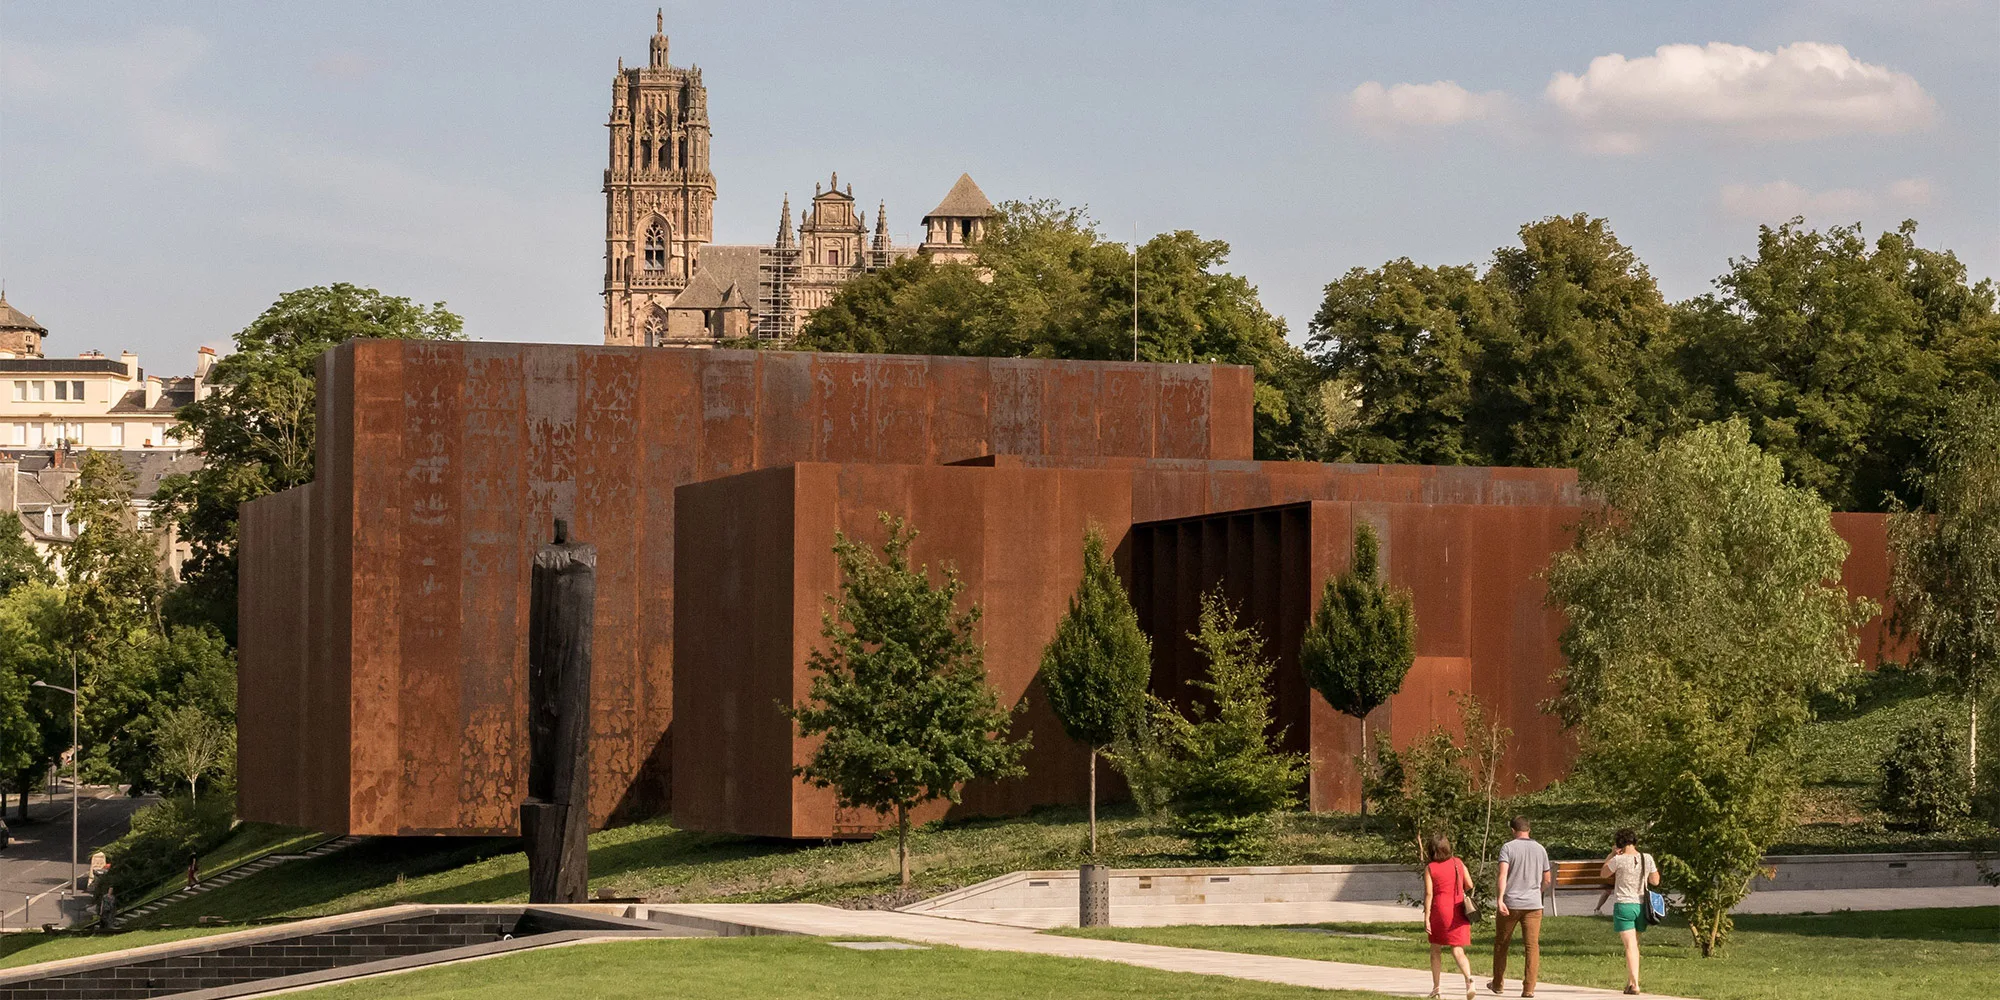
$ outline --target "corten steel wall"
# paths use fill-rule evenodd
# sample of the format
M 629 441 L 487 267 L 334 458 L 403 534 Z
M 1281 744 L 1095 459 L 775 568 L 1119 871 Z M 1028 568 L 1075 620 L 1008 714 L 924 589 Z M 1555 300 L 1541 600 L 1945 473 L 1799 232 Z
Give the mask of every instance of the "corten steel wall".
M 1185 633 L 1194 630 L 1201 594 L 1217 585 L 1267 640 L 1266 653 L 1274 659 L 1274 710 L 1288 749 L 1310 753 L 1314 764 L 1307 797 L 1313 809 L 1357 809 L 1360 794 L 1352 761 L 1361 749 L 1359 721 L 1336 712 L 1306 684 L 1296 658 L 1299 641 L 1326 579 L 1347 568 L 1356 519 L 1372 524 L 1381 540 L 1381 561 L 1388 583 L 1411 590 L 1417 626 L 1416 660 L 1399 694 L 1370 716 L 1370 728 L 1386 730 L 1400 749 L 1439 723 L 1462 736 L 1457 696 L 1469 692 L 1514 733 L 1504 772 L 1526 776 L 1527 787 L 1539 787 L 1567 772 L 1574 746 L 1539 706 L 1559 692 L 1550 675 L 1561 665 L 1562 614 L 1546 605 L 1541 575 L 1553 553 L 1568 548 L 1583 507 L 1575 505 L 1461 505 L 1358 502 L 1312 502 L 1132 525 L 1124 551 L 1139 619 L 1155 641 L 1154 693 L 1185 704 L 1204 666 Z M 1834 514 L 1833 526 L 1851 545 L 1841 581 L 1850 593 L 1886 604 L 1887 562 L 1882 514 Z M 1893 642 L 1883 646 L 1883 615 L 1861 629 L 1858 653 L 1868 665 L 1902 652 Z
M 1033 734 L 1026 779 L 972 785 L 957 810 L 940 801 L 920 810 L 918 817 L 1014 814 L 1040 804 L 1081 801 L 1087 789 L 1086 750 L 1067 739 L 1035 681 L 1041 654 L 1082 575 L 1081 539 L 1089 524 L 1101 525 L 1115 545 L 1130 519 L 1130 475 L 1116 470 L 1043 470 L 923 466 L 802 464 L 682 487 L 677 493 L 680 573 L 701 585 L 683 584 L 677 612 L 673 816 L 683 828 L 797 838 L 863 836 L 889 822 L 871 811 L 836 811 L 833 794 L 793 779 L 791 768 L 808 760 L 812 744 L 798 739 L 778 708 L 804 700 L 810 681 L 808 658 L 821 641 L 821 615 L 839 583 L 832 547 L 837 530 L 878 548 L 887 535 L 877 513 L 902 515 L 919 532 L 911 558 L 931 566 L 934 580 L 949 563 L 965 584 L 960 607 L 979 604 L 987 675 L 1007 705 L 1029 698 L 1015 731 Z
M 248 693 L 241 730 L 245 817 L 364 834 L 513 833 L 525 774 L 519 729 L 524 712 L 527 557 L 560 515 L 600 551 L 593 693 L 593 818 L 656 812 L 670 796 L 668 728 L 672 711 L 676 485 L 807 460 L 942 463 L 994 453 L 1248 460 L 1252 441 L 1250 370 L 1230 367 L 526 345 L 374 341 L 341 345 L 320 362 L 318 478 L 310 489 L 255 500 L 244 509 L 241 684 Z M 266 708 L 297 696 L 299 708 Z
M 1568 544 L 1567 528 L 1582 512 L 1578 506 L 1360 503 L 1334 500 L 1134 525 L 1128 542 L 1136 608 L 1155 641 L 1155 693 L 1186 704 L 1189 680 L 1202 676 L 1205 665 L 1184 634 L 1193 630 L 1201 594 L 1220 584 L 1224 593 L 1266 640 L 1266 654 L 1274 660 L 1274 712 L 1289 749 L 1311 753 L 1313 767 L 1307 798 L 1313 809 L 1354 809 L 1360 803 L 1352 759 L 1361 749 L 1359 722 L 1333 711 L 1305 682 L 1297 661 L 1297 646 L 1326 579 L 1347 567 L 1356 519 L 1376 527 L 1386 580 L 1411 591 L 1417 619 L 1416 661 L 1399 694 L 1370 717 L 1371 730 L 1387 731 L 1400 747 L 1438 723 L 1457 730 L 1457 693 L 1472 692 L 1517 733 L 1506 768 L 1537 786 L 1564 773 L 1570 748 L 1550 720 L 1539 717 L 1537 703 L 1554 693 L 1547 677 L 1559 664 L 1560 617 L 1543 607 L 1543 587 L 1537 576 L 1550 554 Z

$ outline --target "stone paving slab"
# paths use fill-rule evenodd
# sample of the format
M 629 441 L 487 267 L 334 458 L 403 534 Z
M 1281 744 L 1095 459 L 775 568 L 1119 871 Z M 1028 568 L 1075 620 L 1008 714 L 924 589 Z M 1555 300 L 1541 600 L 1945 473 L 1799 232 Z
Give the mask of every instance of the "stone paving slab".
M 1125 927 L 1155 927 L 1193 924 L 1247 926 L 1293 923 L 1407 923 L 1421 925 L 1421 909 L 1391 901 L 1377 902 L 1320 901 L 1275 903 L 1136 904 L 1112 905 L 1112 926 Z M 936 909 L 919 915 L 1036 929 L 1077 926 L 1079 908 L 1073 903 L 1064 907 Z
M 635 907 L 639 915 L 651 912 L 735 923 L 777 932 L 819 936 L 870 936 L 983 950 L 1006 951 L 1109 961 L 1173 972 L 1220 976 L 1323 989 L 1366 990 L 1401 996 L 1427 996 L 1431 990 L 1430 972 L 1357 964 L 1221 952 L 1041 934 L 1022 928 L 890 911 L 845 910 L 814 904 L 673 904 Z M 1621 995 L 1615 991 L 1542 983 L 1536 996 L 1553 1000 L 1591 1000 Z M 1445 996 L 1457 996 L 1451 988 L 1458 975 L 1450 971 L 1445 981 Z M 1509 980 L 1509 993 L 1518 996 L 1519 981 Z M 1482 997 L 1491 997 L 1476 975 Z

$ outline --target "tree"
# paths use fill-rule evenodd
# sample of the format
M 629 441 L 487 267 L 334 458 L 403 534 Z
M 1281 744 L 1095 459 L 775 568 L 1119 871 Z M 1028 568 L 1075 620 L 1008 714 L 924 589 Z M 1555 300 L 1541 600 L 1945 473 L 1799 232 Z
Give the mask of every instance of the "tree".
M 139 527 L 132 500 L 137 478 L 112 452 L 88 451 L 79 463 L 78 478 L 68 489 L 72 520 L 81 527 L 64 557 L 65 639 L 71 649 L 83 657 L 103 657 L 116 645 L 130 640 L 133 632 L 158 627 L 158 613 L 165 588 L 157 532 Z
M 1878 768 L 1882 776 L 1880 804 L 1884 811 L 1926 833 L 1951 829 L 1968 815 L 1972 803 L 1959 769 L 1967 744 L 1950 719 L 1936 715 L 1916 721 L 1900 731 Z
M 1189 682 L 1206 698 L 1208 705 L 1194 704 L 1186 716 L 1164 701 L 1153 698 L 1153 720 L 1162 757 L 1160 768 L 1169 810 L 1199 855 L 1211 858 L 1243 857 L 1261 847 L 1273 814 L 1295 805 L 1309 766 L 1303 754 L 1281 752 L 1282 730 L 1274 733 L 1269 686 L 1273 665 L 1262 657 L 1263 640 L 1252 629 L 1239 625 L 1236 612 L 1217 590 L 1202 596 L 1198 630 L 1189 636 L 1207 661 L 1207 679 Z
M 2000 395 L 1979 394 L 1960 397 L 1937 429 L 1930 450 L 1930 471 L 1917 479 L 1925 506 L 1911 511 L 1893 503 L 1889 527 L 1896 629 L 1916 641 L 1912 667 L 1965 699 L 1969 715 L 1967 746 L 1968 795 L 1977 796 L 1979 709 L 2000 690 Z
M 30 543 L 25 529 L 13 512 L 0 513 L 0 597 L 21 586 L 32 583 L 53 584 L 54 576 L 46 562 Z
M 173 709 L 162 718 L 154 729 L 154 776 L 163 782 L 178 780 L 188 783 L 191 801 L 197 797 L 197 783 L 200 778 L 224 766 L 233 744 L 233 735 L 225 725 L 197 707 L 189 705 Z
M 316 435 L 315 364 L 321 353 L 350 339 L 456 340 L 462 337 L 462 320 L 440 303 L 425 306 L 368 288 L 341 283 L 287 292 L 235 337 L 236 351 L 218 362 L 207 380 L 213 392 L 179 411 L 175 435 L 195 441 L 204 465 L 194 473 L 165 477 L 155 497 L 164 518 L 173 522 L 191 550 L 183 568 L 184 589 L 175 595 L 185 620 L 212 622 L 234 642 L 236 595 L 235 535 L 238 505 L 312 480 Z
M 1373 527 L 1363 522 L 1356 526 L 1350 568 L 1325 583 L 1321 599 L 1302 637 L 1298 657 L 1308 682 L 1336 710 L 1359 720 L 1364 758 L 1368 749 L 1367 717 L 1397 692 L 1414 661 L 1414 611 L 1410 593 L 1386 586 L 1379 578 L 1379 543 Z M 1368 802 L 1363 797 L 1362 814 L 1365 829 Z
M 37 680 L 69 686 L 68 667 L 58 665 L 63 609 L 62 593 L 47 584 L 31 583 L 0 596 L 0 690 L 0 711 L 7 713 L 0 723 L 0 761 L 20 796 L 17 817 L 27 819 L 27 792 L 70 742 L 70 703 L 30 690 L 30 685 Z
M 1673 435 L 1655 449 L 1629 441 L 1584 469 L 1584 486 L 1603 503 L 1580 523 L 1573 548 L 1555 556 L 1547 573 L 1549 600 L 1567 616 L 1556 712 L 1579 736 L 1580 763 L 1608 788 L 1623 810 L 1642 819 L 1703 955 L 1713 954 L 1730 931 L 1729 909 L 1748 892 L 1765 846 L 1793 823 L 1797 734 L 1813 718 L 1812 697 L 1837 690 L 1857 673 L 1855 630 L 1878 610 L 1867 599 L 1851 599 L 1837 583 L 1848 548 L 1832 527 L 1828 505 L 1812 490 L 1785 484 L 1782 465 L 1751 442 L 1748 424 L 1734 420 Z
M 786 710 L 804 738 L 821 738 L 807 763 L 795 771 L 816 787 L 833 788 L 841 808 L 870 808 L 880 815 L 895 811 L 900 885 L 911 884 L 908 842 L 910 809 L 941 797 L 957 803 L 964 782 L 1017 776 L 1028 739 L 1008 739 L 1011 716 L 985 678 L 982 647 L 974 639 L 979 607 L 960 612 L 954 606 L 963 586 L 954 568 L 944 567 L 942 584 L 932 585 L 928 566 L 910 567 L 909 549 L 917 534 L 887 512 L 880 517 L 889 534 L 881 555 L 837 532 L 834 551 L 841 575 L 841 593 L 823 617 L 824 649 L 815 649 L 808 660 L 813 676 L 807 700 Z
M 1751 425 L 1754 440 L 1783 462 L 1791 481 L 1813 487 L 1838 510 L 1884 510 L 1892 497 L 1914 504 L 1909 491 L 1927 467 L 1926 442 L 1954 391 L 1991 390 L 2000 376 L 2000 317 L 1991 280 L 1968 284 L 1965 267 L 1952 253 L 1918 248 L 1914 221 L 1882 234 L 1871 247 L 1857 225 L 1813 232 L 1795 218 L 1783 225 L 1760 227 L 1754 256 L 1731 260 L 1714 293 L 1683 303 L 1674 311 L 1691 408 L 1715 419 L 1742 415 Z
M 1133 248 L 1106 240 L 1085 210 L 1041 199 L 1004 202 L 977 251 L 977 265 L 915 258 L 857 277 L 809 317 L 793 346 L 806 350 L 1116 360 L 1137 360 L 1178 363 L 1210 362 L 1248 365 L 1256 368 L 1255 425 L 1257 455 L 1266 458 L 1316 458 L 1324 446 L 1327 420 L 1318 371 L 1286 338 L 1284 321 L 1266 311 L 1249 281 L 1222 271 L 1230 246 L 1184 230 L 1157 235 L 1137 249 L 1136 346 Z
M 1107 748 L 1129 737 L 1144 722 L 1152 649 L 1109 556 L 1102 533 L 1093 527 L 1085 535 L 1083 577 L 1042 658 L 1040 675 L 1054 711 L 1069 736 L 1090 748 L 1090 854 L 1097 852 L 1097 756 Z

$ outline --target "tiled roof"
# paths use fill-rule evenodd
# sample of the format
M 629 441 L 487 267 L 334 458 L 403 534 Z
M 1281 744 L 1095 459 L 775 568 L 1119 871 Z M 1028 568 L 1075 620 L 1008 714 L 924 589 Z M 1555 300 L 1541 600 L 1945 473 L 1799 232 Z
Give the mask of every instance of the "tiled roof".
M 961 174 L 942 202 L 925 217 L 964 217 L 983 218 L 995 214 L 994 206 L 968 174 Z
M 26 329 L 46 333 L 46 329 L 31 317 L 5 301 L 4 293 L 0 291 L 0 329 Z
M 755 246 L 723 245 L 708 244 L 700 248 L 696 273 L 670 307 L 677 309 L 709 309 L 746 306 L 757 284 L 757 256 L 759 248 Z

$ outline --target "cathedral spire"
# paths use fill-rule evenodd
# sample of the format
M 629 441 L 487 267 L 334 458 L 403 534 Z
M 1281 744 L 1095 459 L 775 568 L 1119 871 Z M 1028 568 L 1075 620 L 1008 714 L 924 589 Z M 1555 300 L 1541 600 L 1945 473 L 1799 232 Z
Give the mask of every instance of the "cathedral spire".
M 880 202 L 878 206 L 875 228 L 871 248 L 875 250 L 886 250 L 889 245 L 889 238 L 886 220 L 886 202 Z
M 776 241 L 776 247 L 780 249 L 787 249 L 795 247 L 791 222 L 789 204 L 789 197 L 787 192 L 781 211 L 781 222 Z
M 663 8 L 656 10 L 656 34 L 651 38 L 650 51 L 650 63 L 652 68 L 660 69 L 668 67 L 668 39 L 664 31 L 664 17 Z

